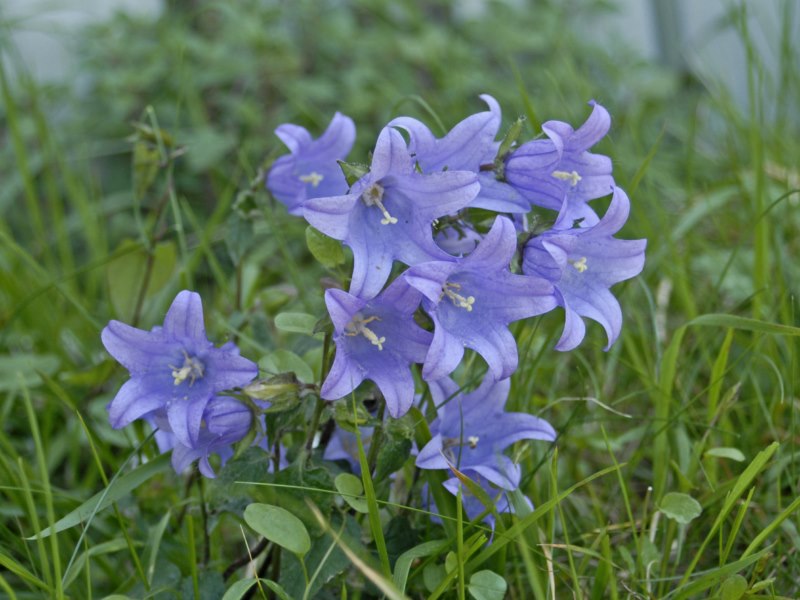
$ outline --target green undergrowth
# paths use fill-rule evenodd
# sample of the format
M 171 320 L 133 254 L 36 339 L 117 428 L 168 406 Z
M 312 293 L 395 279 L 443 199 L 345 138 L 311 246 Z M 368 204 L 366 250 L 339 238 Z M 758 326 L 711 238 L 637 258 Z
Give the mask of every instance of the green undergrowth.
M 734 98 L 713 77 L 673 73 L 615 45 L 603 47 L 580 36 L 578 27 L 609 8 L 602 2 L 492 3 L 483 17 L 453 17 L 450 2 L 378 1 L 212 2 L 171 3 L 158 20 L 119 16 L 85 31 L 76 85 L 33 82 L 6 33 L 20 24 L 0 23 L 0 215 L 0 593 L 12 598 L 161 598 L 320 597 L 503 598 L 627 598 L 794 598 L 800 596 L 798 414 L 800 204 L 800 57 L 789 24 L 768 35 L 779 71 L 768 70 L 743 3 L 734 3 L 718 28 L 738 38 L 748 79 L 748 98 Z M 502 515 L 494 532 L 467 520 L 456 498 L 435 496 L 443 524 L 434 523 L 419 501 L 421 479 L 407 455 L 411 439 L 426 440 L 425 420 L 413 412 L 383 433 L 385 452 L 360 451 L 365 476 L 349 478 L 311 449 L 308 422 L 359 422 L 350 401 L 319 405 L 313 393 L 293 398 L 268 424 L 296 449 L 288 468 L 274 475 L 258 448 L 239 454 L 212 480 L 175 473 L 142 427 L 112 430 L 105 408 L 126 376 L 100 345 L 99 331 L 111 318 L 151 328 L 181 288 L 202 293 L 210 339 L 232 339 L 265 370 L 293 371 L 303 384 L 320 377 L 323 337 L 308 328 L 324 315 L 321 278 L 346 278 L 346 264 L 321 265 L 309 250 L 304 221 L 293 218 L 263 190 L 263 171 L 284 149 L 271 132 L 280 122 L 296 122 L 319 134 L 336 109 L 353 117 L 360 131 L 354 155 L 365 161 L 381 124 L 402 113 L 447 127 L 481 108 L 479 93 L 490 93 L 505 107 L 504 126 L 524 114 L 529 135 L 549 118 L 581 123 L 593 97 L 610 109 L 613 129 L 596 150 L 614 158 L 616 179 L 633 200 L 623 237 L 649 239 L 643 275 L 616 288 L 626 318 L 622 337 L 607 353 L 602 330 L 591 324 L 584 344 L 571 354 L 553 351 L 563 315 L 553 314 L 516 326 L 521 368 L 513 377 L 509 409 L 544 416 L 559 433 L 556 444 L 516 444 L 515 454 L 524 475 L 515 516 Z M 795 5 L 782 2 L 781 24 L 796 23 Z M 276 532 L 271 524 L 282 509 L 294 515 Z M 462 374 L 481 368 L 475 359 Z

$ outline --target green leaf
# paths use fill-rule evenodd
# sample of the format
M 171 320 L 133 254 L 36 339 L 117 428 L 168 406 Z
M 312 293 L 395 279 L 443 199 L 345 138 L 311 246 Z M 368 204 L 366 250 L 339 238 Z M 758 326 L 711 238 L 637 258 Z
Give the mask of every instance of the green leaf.
M 313 227 L 308 226 L 305 232 L 306 242 L 309 249 L 314 258 L 324 266 L 328 268 L 333 268 L 345 262 L 345 255 L 340 242 L 324 234 Z
M 507 584 L 504 578 L 497 574 L 489 570 L 483 570 L 475 573 L 470 577 L 470 582 L 468 586 L 468 590 L 471 596 L 476 600 L 503 600 L 507 590 Z
M 338 163 L 344 175 L 349 186 L 351 186 L 368 173 L 370 169 L 368 165 L 357 163 L 349 163 L 338 159 Z
M 403 592 L 404 592 L 411 565 L 415 560 L 436 554 L 445 550 L 449 544 L 448 539 L 425 542 L 408 550 L 399 556 L 396 562 L 393 576 L 393 580 L 396 586 Z
M 42 377 L 38 374 L 53 375 L 58 369 L 60 362 L 58 356 L 46 354 L 12 354 L 0 356 L 0 392 L 5 392 L 21 388 L 31 388 L 42 384 Z
M 88 558 L 120 551 L 128 548 L 127 541 L 123 538 L 119 538 L 100 543 L 92 546 L 81 554 L 78 557 L 71 565 L 63 577 L 64 583 L 63 582 L 64 589 L 68 588 L 81 573 L 85 567 L 85 564 Z
M 244 518 L 247 524 L 255 531 L 270 541 L 298 555 L 304 555 L 311 549 L 311 541 L 307 530 L 304 524 L 290 512 L 278 506 L 256 503 L 247 506 L 244 512 Z
M 300 357 L 296 354 L 288 350 L 282 349 L 277 349 L 265 356 L 259 361 L 259 365 L 263 370 L 273 374 L 290 373 L 294 373 L 301 382 L 306 383 L 314 383 L 315 379 L 312 368 Z
M 746 460 L 745 456 L 739 449 L 731 447 L 718 447 L 716 448 L 712 448 L 706 451 L 705 454 L 707 456 L 723 458 L 727 458 L 738 462 L 742 462 Z
M 451 551 L 446 554 L 445 561 L 445 572 L 448 573 L 454 572 L 458 565 L 458 559 L 456 553 Z
M 127 495 L 154 476 L 170 468 L 170 454 L 162 454 L 153 460 L 141 465 L 129 473 L 111 482 L 108 488 L 96 494 L 59 520 L 52 527 L 48 527 L 37 534 L 24 539 L 31 540 L 38 538 L 43 538 L 86 522 L 91 516 L 101 511 L 117 500 Z
M 123 240 L 115 252 L 121 255 L 107 265 L 107 275 L 110 299 L 117 315 L 123 320 L 132 319 L 147 272 L 148 252 L 137 243 L 130 240 Z M 155 245 L 149 277 L 144 295 L 145 300 L 161 289 L 172 279 L 177 261 L 177 250 L 174 242 L 170 241 Z M 137 251 L 129 248 L 139 246 Z
M 692 320 L 686 325 L 695 325 L 723 327 L 769 334 L 795 336 L 800 336 L 800 328 L 796 327 L 732 315 L 711 313 L 699 316 Z
M 364 497 L 364 490 L 362 482 L 360 478 L 350 473 L 341 473 L 335 478 L 334 483 L 337 490 L 348 505 L 358 512 L 367 515 L 369 511 L 366 499 Z
M 257 581 L 263 584 L 276 594 L 280 600 L 293 600 L 279 584 L 271 580 L 263 579 L 248 578 L 237 581 L 227 590 L 221 600 L 239 600 L 244 597 L 247 592 L 255 585 Z
M 310 336 L 314 335 L 314 329 L 318 320 L 317 318 L 310 314 L 295 312 L 284 312 L 277 314 L 274 321 L 276 328 L 282 331 L 305 334 Z
M 748 588 L 747 580 L 742 576 L 738 574 L 734 574 L 723 581 L 720 587 L 720 596 L 721 600 L 738 600 L 743 597 Z
M 682 524 L 687 524 L 699 516 L 702 512 L 702 508 L 699 502 L 686 493 L 670 492 L 663 497 L 660 503 L 659 509 L 666 516 Z
M 526 119 L 523 116 L 519 116 L 509 128 L 501 143 L 496 156 L 495 161 L 501 163 L 505 157 L 510 151 L 516 142 L 520 135 Z
M 402 467 L 410 455 L 412 444 L 411 440 L 406 438 L 399 438 L 392 436 L 386 435 L 379 449 L 376 463 L 375 480 L 380 481 L 397 471 Z

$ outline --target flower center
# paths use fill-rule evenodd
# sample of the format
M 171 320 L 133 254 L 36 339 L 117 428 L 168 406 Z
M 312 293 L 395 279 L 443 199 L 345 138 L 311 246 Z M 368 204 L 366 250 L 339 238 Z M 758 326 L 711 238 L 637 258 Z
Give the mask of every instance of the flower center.
M 179 385 L 188 379 L 190 387 L 197 379 L 201 379 L 204 375 L 204 365 L 195 357 L 189 356 L 187 352 L 183 349 L 184 359 L 184 364 L 180 367 L 169 365 L 172 370 L 171 376 L 174 378 L 174 385 Z
M 551 173 L 552 176 L 563 181 L 569 181 L 571 186 L 575 187 L 582 178 L 578 173 L 574 170 L 570 172 L 557 170 Z
M 299 180 L 304 183 L 310 183 L 315 189 L 323 181 L 324 177 L 323 175 L 313 171 L 311 173 L 304 175 L 299 176 Z
M 461 290 L 461 284 L 456 283 L 446 282 L 442 288 L 442 293 L 440 299 L 446 295 L 457 308 L 464 308 L 468 312 L 472 312 L 475 301 L 474 296 L 468 296 L 466 297 L 457 292 Z
M 584 272 L 588 269 L 587 260 L 585 256 L 573 261 L 569 261 L 575 269 L 580 273 Z
M 380 184 L 374 183 L 362 193 L 361 198 L 366 206 L 377 206 L 382 213 L 384 217 L 380 222 L 384 225 L 395 224 L 398 222 L 397 218 L 390 215 L 390 214 L 383 204 L 382 201 L 384 189 Z
M 380 317 L 374 316 L 363 318 L 357 314 L 353 318 L 347 325 L 344 332 L 348 336 L 354 336 L 363 335 L 372 345 L 377 346 L 378 350 L 383 350 L 383 344 L 387 339 L 383 336 L 378 336 L 369 328 L 366 325 L 374 321 L 380 321 Z

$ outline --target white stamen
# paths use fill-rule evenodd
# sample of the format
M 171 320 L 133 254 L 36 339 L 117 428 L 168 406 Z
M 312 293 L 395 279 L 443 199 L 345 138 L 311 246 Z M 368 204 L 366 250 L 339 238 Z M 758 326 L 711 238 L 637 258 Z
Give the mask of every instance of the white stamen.
M 573 261 L 569 261 L 576 270 L 580 273 L 585 272 L 588 268 L 587 261 L 587 257 L 584 256 L 577 260 Z
M 168 365 L 172 370 L 171 376 L 174 378 L 174 385 L 179 385 L 188 378 L 190 387 L 198 379 L 204 377 L 204 365 L 195 357 L 191 357 L 183 349 L 184 359 L 184 363 L 180 368 L 172 365 Z
M 582 178 L 575 170 L 570 172 L 564 171 L 555 171 L 550 174 L 556 178 L 561 180 L 570 182 L 571 186 L 575 187 Z
M 315 189 L 323 181 L 324 177 L 323 175 L 313 171 L 310 174 L 304 175 L 299 176 L 299 180 L 304 183 L 310 183 Z
M 476 448 L 479 441 L 479 436 L 476 436 L 472 435 L 474 436 L 469 436 L 467 439 L 469 446 L 472 450 Z
M 442 289 L 442 296 L 439 297 L 447 296 L 456 307 L 465 309 L 470 313 L 473 309 L 473 305 L 475 302 L 474 296 L 470 296 L 466 297 L 456 292 L 455 290 L 461 290 L 461 285 L 457 283 L 446 282 Z
M 355 315 L 346 328 L 346 335 L 351 336 L 363 335 L 373 345 L 377 346 L 378 350 L 382 350 L 386 339 L 384 336 L 379 336 L 365 325 L 374 321 L 380 321 L 380 317 L 374 316 L 363 319 L 358 315 Z
M 379 222 L 384 225 L 395 224 L 398 222 L 397 218 L 392 216 L 385 207 L 382 202 L 384 189 L 380 184 L 375 183 L 362 193 L 361 198 L 367 206 L 377 206 L 384 216 L 384 218 Z

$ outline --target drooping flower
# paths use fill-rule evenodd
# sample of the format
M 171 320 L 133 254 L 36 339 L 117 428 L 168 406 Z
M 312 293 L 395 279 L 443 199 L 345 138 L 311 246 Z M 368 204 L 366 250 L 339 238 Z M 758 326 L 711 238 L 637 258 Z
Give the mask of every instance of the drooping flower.
M 468 393 L 460 392 L 459 387 L 451 378 L 445 378 L 429 383 L 432 398 L 437 408 L 437 416 L 430 426 L 432 438 L 421 450 L 415 463 L 421 469 L 447 469 L 453 466 L 469 477 L 479 475 L 498 487 L 509 490 L 515 488 L 519 480 L 519 468 L 503 451 L 518 440 L 536 440 L 555 441 L 556 432 L 547 421 L 526 413 L 509 413 L 504 410 L 510 387 L 510 378 L 497 381 L 488 372 L 479 387 Z
M 409 151 L 422 170 L 427 173 L 448 170 L 464 170 L 476 173 L 480 184 L 480 190 L 468 206 L 507 213 L 528 212 L 530 203 L 511 186 L 497 180 L 493 172 L 481 169 L 486 165 L 491 165 L 500 146 L 496 139 L 501 122 L 501 110 L 495 99 L 491 96 L 484 94 L 479 97 L 489 106 L 489 110 L 471 115 L 457 124 L 442 138 L 437 138 L 425 124 L 416 119 L 404 116 L 393 119 L 387 126 L 401 128 L 407 131 L 410 138 Z
M 257 364 L 241 356 L 235 345 L 228 343 L 218 349 L 207 339 L 203 321 L 202 302 L 198 293 L 183 291 L 176 296 L 165 317 L 163 327 L 154 327 L 150 332 L 135 328 L 118 321 L 111 321 L 102 331 L 101 338 L 106 350 L 130 372 L 131 377 L 121 388 L 108 407 L 112 427 L 121 428 L 140 418 L 164 411 L 170 429 L 180 444 L 192 448 L 198 444 L 204 412 L 212 397 L 222 391 L 246 385 L 258 374 Z
M 508 329 L 508 324 L 521 319 L 545 313 L 556 306 L 552 285 L 542 278 L 511 274 L 509 264 L 516 250 L 516 235 L 512 222 L 504 217 L 497 217 L 491 229 L 471 254 L 464 258 L 429 262 L 412 267 L 403 274 L 404 278 L 424 295 L 423 306 L 434 322 L 434 336 L 423 367 L 423 377 L 430 382 L 450 374 L 461 361 L 465 347 L 473 349 L 485 359 L 496 379 L 505 379 L 516 370 L 518 359 L 516 341 Z
M 436 218 L 453 213 L 466 206 L 479 190 L 476 174 L 457 170 L 424 174 L 416 171 L 401 134 L 393 129 L 384 127 L 377 142 L 369 173 L 356 182 L 347 195 L 309 199 L 304 204 L 304 216 L 311 225 L 332 238 L 341 240 L 353 250 L 354 268 L 350 290 L 353 295 L 363 298 L 374 298 L 388 280 L 394 259 L 410 265 L 429 260 L 445 260 L 449 256 L 433 242 L 432 223 Z
M 614 184 L 611 160 L 605 156 L 591 153 L 587 150 L 605 136 L 610 127 L 610 116 L 604 107 L 592 101 L 593 110 L 586 122 L 575 131 L 567 122 L 549 121 L 541 125 L 550 140 L 535 140 L 521 145 L 505 160 L 504 175 L 507 182 L 534 205 L 559 211 L 571 222 L 581 220 L 583 227 L 597 224 L 598 216 L 586 202 L 609 195 Z
M 323 459 L 332 461 L 341 460 L 348 462 L 353 473 L 357 475 L 361 475 L 361 467 L 359 458 L 357 438 L 354 433 L 337 426 L 328 443 L 323 454 Z M 365 452 L 369 453 L 369 447 L 374 431 L 374 427 L 371 426 L 367 427 L 359 427 L 359 431 Z
M 303 215 L 302 205 L 305 199 L 340 195 L 347 191 L 348 186 L 337 160 L 345 160 L 355 141 L 355 126 L 352 119 L 337 112 L 324 133 L 315 141 L 304 127 L 292 124 L 282 124 L 274 132 L 290 150 L 290 154 L 279 157 L 272 166 L 267 177 L 266 186 L 276 199 L 287 206 L 290 214 Z
M 624 191 L 615 186 L 610 206 L 604 217 L 595 226 L 575 228 L 567 207 L 559 216 L 552 229 L 528 241 L 523 251 L 523 272 L 545 278 L 554 284 L 558 304 L 564 308 L 566 315 L 564 330 L 556 348 L 563 351 L 574 349 L 585 337 L 585 325 L 581 317 L 587 317 L 600 323 L 605 329 L 608 339 L 607 350 L 621 333 L 622 313 L 619 303 L 609 289 L 614 284 L 638 275 L 644 266 L 646 240 L 620 240 L 612 236 L 623 227 L 629 214 L 630 202 Z
M 390 416 L 397 418 L 406 413 L 412 404 L 414 396 L 414 382 L 409 364 L 423 362 L 431 340 L 432 335 L 415 324 L 413 314 L 419 305 L 421 294 L 402 279 L 398 278 L 378 296 L 368 301 L 341 290 L 331 289 L 325 292 L 325 301 L 335 329 L 336 352 L 333 365 L 321 389 L 321 397 L 327 400 L 339 399 L 350 393 L 365 379 L 370 379 L 376 384 L 384 396 Z
M 216 453 L 219 457 L 223 466 L 233 455 L 232 445 L 243 439 L 250 429 L 252 418 L 251 411 L 244 404 L 230 397 L 215 397 L 209 402 L 204 415 L 204 425 L 201 430 L 195 445 L 190 447 L 183 444 L 176 440 L 172 456 L 172 465 L 176 472 L 181 473 L 197 459 L 199 470 L 205 477 L 214 478 L 215 474 L 209 462 L 209 456 Z

